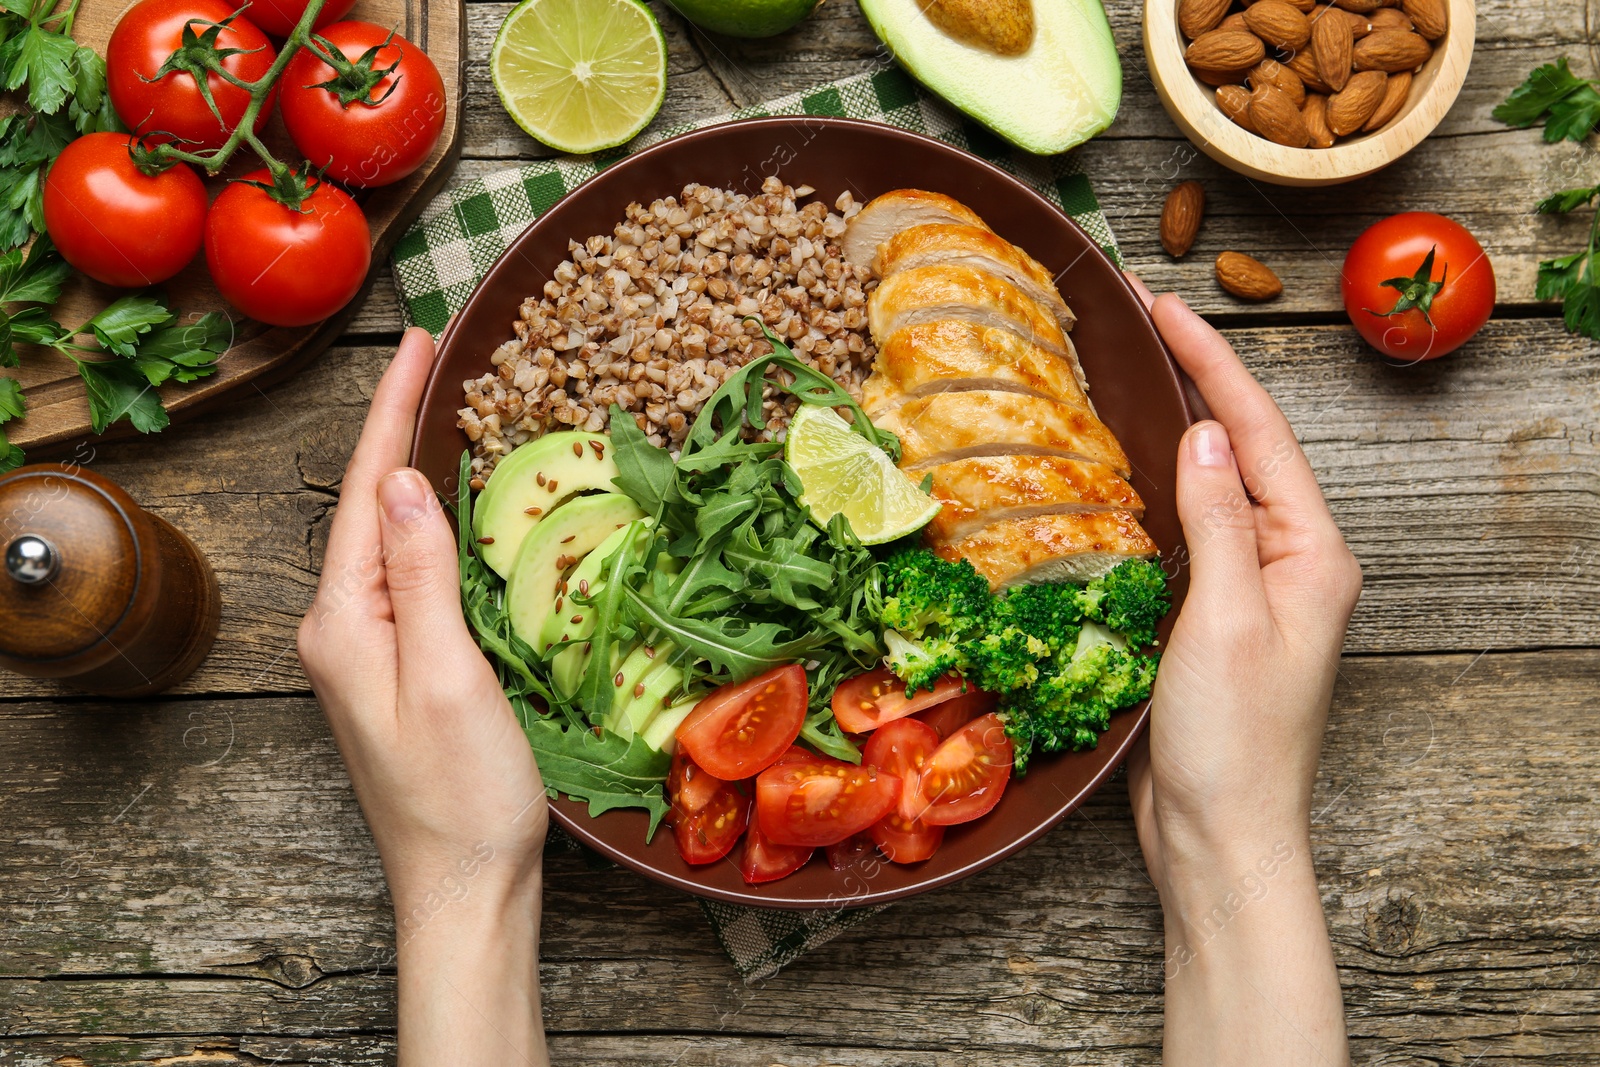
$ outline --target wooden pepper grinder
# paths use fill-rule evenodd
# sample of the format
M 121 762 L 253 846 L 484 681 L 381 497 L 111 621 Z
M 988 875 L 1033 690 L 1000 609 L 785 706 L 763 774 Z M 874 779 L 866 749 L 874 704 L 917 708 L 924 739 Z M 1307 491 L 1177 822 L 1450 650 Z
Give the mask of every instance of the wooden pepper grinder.
M 120 697 L 147 696 L 171 687 L 189 676 L 209 652 L 219 627 L 220 599 L 215 577 L 205 558 L 185 535 L 161 518 L 144 512 L 117 484 L 77 466 L 31 465 L 0 477 L 0 546 L 4 546 L 4 574 L 0 574 L 0 667 L 33 677 L 54 678 L 91 693 Z

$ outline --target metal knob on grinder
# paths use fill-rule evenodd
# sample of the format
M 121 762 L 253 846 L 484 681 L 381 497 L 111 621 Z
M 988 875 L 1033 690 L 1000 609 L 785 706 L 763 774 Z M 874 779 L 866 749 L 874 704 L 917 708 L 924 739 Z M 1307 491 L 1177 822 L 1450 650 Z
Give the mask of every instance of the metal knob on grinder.
M 193 542 L 166 521 L 142 510 L 118 485 L 79 467 L 32 465 L 0 477 L 0 543 L 5 546 L 5 574 L 0 576 L 0 667 L 33 677 L 56 678 L 76 688 L 101 695 L 133 697 L 154 694 L 187 678 L 210 651 L 220 620 L 220 596 L 213 572 Z

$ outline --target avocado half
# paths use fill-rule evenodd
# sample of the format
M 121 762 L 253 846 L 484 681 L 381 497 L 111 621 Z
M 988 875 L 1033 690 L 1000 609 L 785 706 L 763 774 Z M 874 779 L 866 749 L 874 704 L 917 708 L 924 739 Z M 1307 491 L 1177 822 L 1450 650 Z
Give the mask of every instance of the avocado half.
M 1040 155 L 1059 153 L 1086 141 L 1112 124 L 1120 102 L 1122 75 L 1114 42 L 1101 0 L 1033 0 L 1035 32 L 1031 47 L 1017 56 L 1006 56 L 954 39 L 925 16 L 918 0 L 858 0 L 865 17 L 896 59 L 924 85 L 1016 146 Z

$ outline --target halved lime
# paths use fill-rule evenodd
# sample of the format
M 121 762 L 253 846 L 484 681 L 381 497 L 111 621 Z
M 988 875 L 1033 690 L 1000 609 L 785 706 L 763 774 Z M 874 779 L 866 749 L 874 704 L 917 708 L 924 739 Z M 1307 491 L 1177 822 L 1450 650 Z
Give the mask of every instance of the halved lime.
M 926 525 L 939 512 L 940 504 L 923 492 L 919 485 L 895 466 L 889 455 L 855 432 L 833 409 L 804 403 L 789 423 L 784 457 L 799 476 L 803 489 L 801 502 L 819 524 L 826 524 L 835 514 L 844 513 L 856 536 L 865 544 L 878 544 L 902 537 Z
M 542 142 L 566 153 L 585 154 L 623 144 L 643 130 L 657 113 L 665 96 L 668 52 L 662 31 L 653 14 L 638 0 L 523 0 L 506 16 L 489 57 L 492 77 L 504 108 L 525 131 Z

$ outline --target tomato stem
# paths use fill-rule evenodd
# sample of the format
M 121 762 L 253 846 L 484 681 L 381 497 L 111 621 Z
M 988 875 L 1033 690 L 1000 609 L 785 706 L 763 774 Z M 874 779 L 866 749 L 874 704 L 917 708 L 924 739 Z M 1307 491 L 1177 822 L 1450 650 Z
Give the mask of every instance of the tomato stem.
M 311 37 L 314 25 L 326 0 L 310 0 L 298 22 L 284 43 L 272 65 L 261 77 L 252 81 L 243 80 L 223 67 L 224 55 L 213 47 L 194 56 L 205 69 L 250 94 L 250 101 L 238 123 L 220 147 L 210 151 L 195 152 L 187 151 L 170 142 L 153 146 L 149 150 L 151 157 L 161 163 L 184 162 L 200 168 L 209 176 L 215 176 L 228 164 L 241 145 L 249 145 L 274 178 L 269 195 L 291 207 L 299 206 L 284 199 L 286 186 L 281 177 L 291 168 L 274 156 L 255 133 L 255 126 L 285 68 Z M 81 0 L 74 0 L 73 11 Z M 202 89 L 205 82 L 197 77 Z

